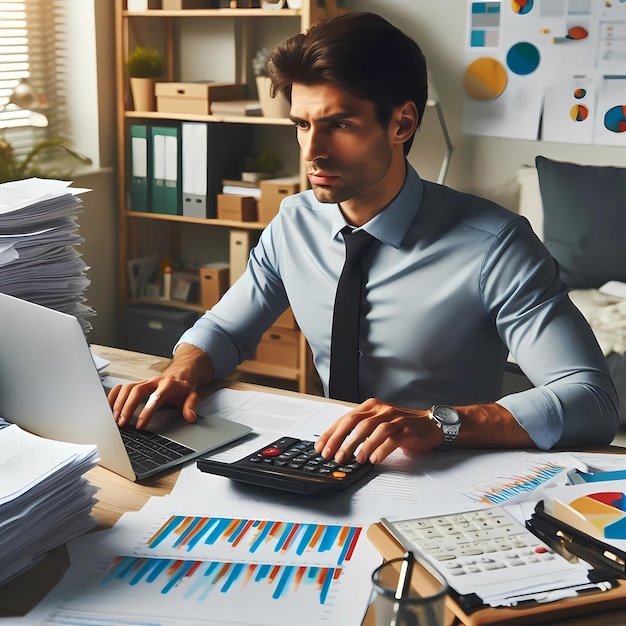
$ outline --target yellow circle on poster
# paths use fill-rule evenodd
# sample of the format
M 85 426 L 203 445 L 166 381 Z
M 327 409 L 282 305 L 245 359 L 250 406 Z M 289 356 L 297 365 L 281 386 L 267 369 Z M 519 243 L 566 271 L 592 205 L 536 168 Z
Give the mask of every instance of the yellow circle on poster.
M 464 76 L 464 87 L 467 94 L 470 98 L 481 101 L 493 100 L 502 94 L 507 84 L 507 72 L 503 65 L 496 59 L 492 57 L 482 57 L 473 61 L 466 69 Z

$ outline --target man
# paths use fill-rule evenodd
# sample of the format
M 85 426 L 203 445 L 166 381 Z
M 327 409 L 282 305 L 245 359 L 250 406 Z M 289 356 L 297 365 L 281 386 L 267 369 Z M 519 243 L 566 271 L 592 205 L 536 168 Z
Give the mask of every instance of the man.
M 425 59 L 416 43 L 380 17 L 366 12 L 336 17 L 286 41 L 269 55 L 274 90 L 287 95 L 312 189 L 283 200 L 279 214 L 262 234 L 244 274 L 217 305 L 180 338 L 172 363 L 160 377 L 114 389 L 109 398 L 119 424 L 126 424 L 142 399 L 152 395 L 139 417 L 139 426 L 146 426 L 154 410 L 166 401 L 181 406 L 185 420 L 194 422 L 198 387 L 228 374 L 238 363 L 252 356 L 260 337 L 289 304 L 310 345 L 326 394 L 336 398 L 332 377 L 343 376 L 342 366 L 331 364 L 333 348 L 353 330 L 353 323 L 331 338 L 334 317 L 333 306 L 346 254 L 344 242 L 355 237 L 371 241 L 356 266 L 363 279 L 358 342 L 355 357 L 357 406 L 321 435 L 316 450 L 341 462 L 357 450 L 357 460 L 380 463 L 397 447 L 413 457 L 444 446 L 520 448 L 605 444 L 613 440 L 618 424 L 617 397 L 604 360 L 589 326 L 569 299 L 557 266 L 524 219 L 488 201 L 421 180 L 405 158 L 422 117 L 427 96 Z M 536 388 L 500 399 L 505 363 L 509 350 Z

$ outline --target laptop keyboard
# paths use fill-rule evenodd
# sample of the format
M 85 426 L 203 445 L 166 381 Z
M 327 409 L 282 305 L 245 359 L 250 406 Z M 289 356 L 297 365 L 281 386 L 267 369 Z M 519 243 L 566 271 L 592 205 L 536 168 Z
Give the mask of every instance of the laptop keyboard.
M 196 452 L 192 449 L 187 447 L 149 430 L 138 430 L 131 426 L 126 426 L 119 429 L 135 473 L 141 475 Z

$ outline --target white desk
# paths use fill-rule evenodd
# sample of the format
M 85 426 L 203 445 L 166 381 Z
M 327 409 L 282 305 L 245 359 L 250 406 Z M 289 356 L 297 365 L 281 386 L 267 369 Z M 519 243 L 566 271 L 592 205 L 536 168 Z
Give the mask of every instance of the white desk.
M 178 471 L 162 474 L 141 484 L 131 482 L 101 467 L 96 467 L 87 473 L 89 480 L 101 489 L 97 495 L 98 503 L 94 506 L 93 513 L 100 523 L 99 529 L 111 528 L 124 512 L 140 509 L 151 496 L 168 494 L 176 482 Z M 0 618 L 9 615 L 23 615 L 40 601 L 49 590 L 53 588 L 68 565 L 67 553 L 64 546 L 55 550 L 41 563 L 0 588 Z M 167 366 L 169 359 L 100 346 L 93 346 L 94 353 L 112 363 L 108 369 L 111 375 L 123 378 L 140 380 L 158 374 Z M 626 624 L 625 612 L 621 609 L 588 616 L 578 616 L 567 620 L 549 621 L 551 625 L 572 626 L 605 626 L 609 624 Z M 224 382 L 211 385 L 202 391 L 204 396 L 225 385 L 232 388 L 279 393 L 298 397 L 298 393 L 236 382 Z M 374 626 L 374 618 L 370 610 L 364 619 L 363 626 Z M 447 625 L 455 624 L 454 616 L 449 612 Z M 541 623 L 534 619 L 526 623 Z M 316 396 L 316 400 L 324 400 Z

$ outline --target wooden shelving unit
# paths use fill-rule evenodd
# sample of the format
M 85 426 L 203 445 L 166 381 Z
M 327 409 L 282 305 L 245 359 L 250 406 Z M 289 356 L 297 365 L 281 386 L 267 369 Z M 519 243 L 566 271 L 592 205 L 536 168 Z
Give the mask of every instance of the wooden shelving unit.
M 265 225 L 259 222 L 244 222 L 215 219 L 204 219 L 158 213 L 131 211 L 129 205 L 129 145 L 128 128 L 131 121 L 142 120 L 148 122 L 199 122 L 209 124 L 248 125 L 254 129 L 265 128 L 267 132 L 290 126 L 291 122 L 285 118 L 225 116 L 133 111 L 131 104 L 129 81 L 126 70 L 126 58 L 134 45 L 143 45 L 142 39 L 156 40 L 164 53 L 168 81 L 180 81 L 184 69 L 179 67 L 179 52 L 185 36 L 184 23 L 189 24 L 189 19 L 210 21 L 227 19 L 235 24 L 232 31 L 236 53 L 235 72 L 232 82 L 252 84 L 251 61 L 256 49 L 255 38 L 260 29 L 285 19 L 291 34 L 306 30 L 310 25 L 324 16 L 327 9 L 316 0 L 303 0 L 301 9 L 284 8 L 277 10 L 238 8 L 130 11 L 126 10 L 126 0 L 116 0 L 116 104 L 119 194 L 119 302 L 121 311 L 129 304 L 158 305 L 203 312 L 199 305 L 176 300 L 157 298 L 131 299 L 126 267 L 129 260 L 155 253 L 162 257 L 176 258 L 185 244 L 185 229 L 191 226 L 202 231 L 227 240 L 231 229 L 249 231 L 254 239 Z M 298 337 L 296 363 L 291 367 L 251 359 L 240 366 L 240 371 L 295 381 L 299 391 L 306 392 L 310 389 L 312 370 L 310 352 L 303 335 L 295 328 Z M 301 158 L 299 170 L 302 188 L 306 188 L 307 182 Z

